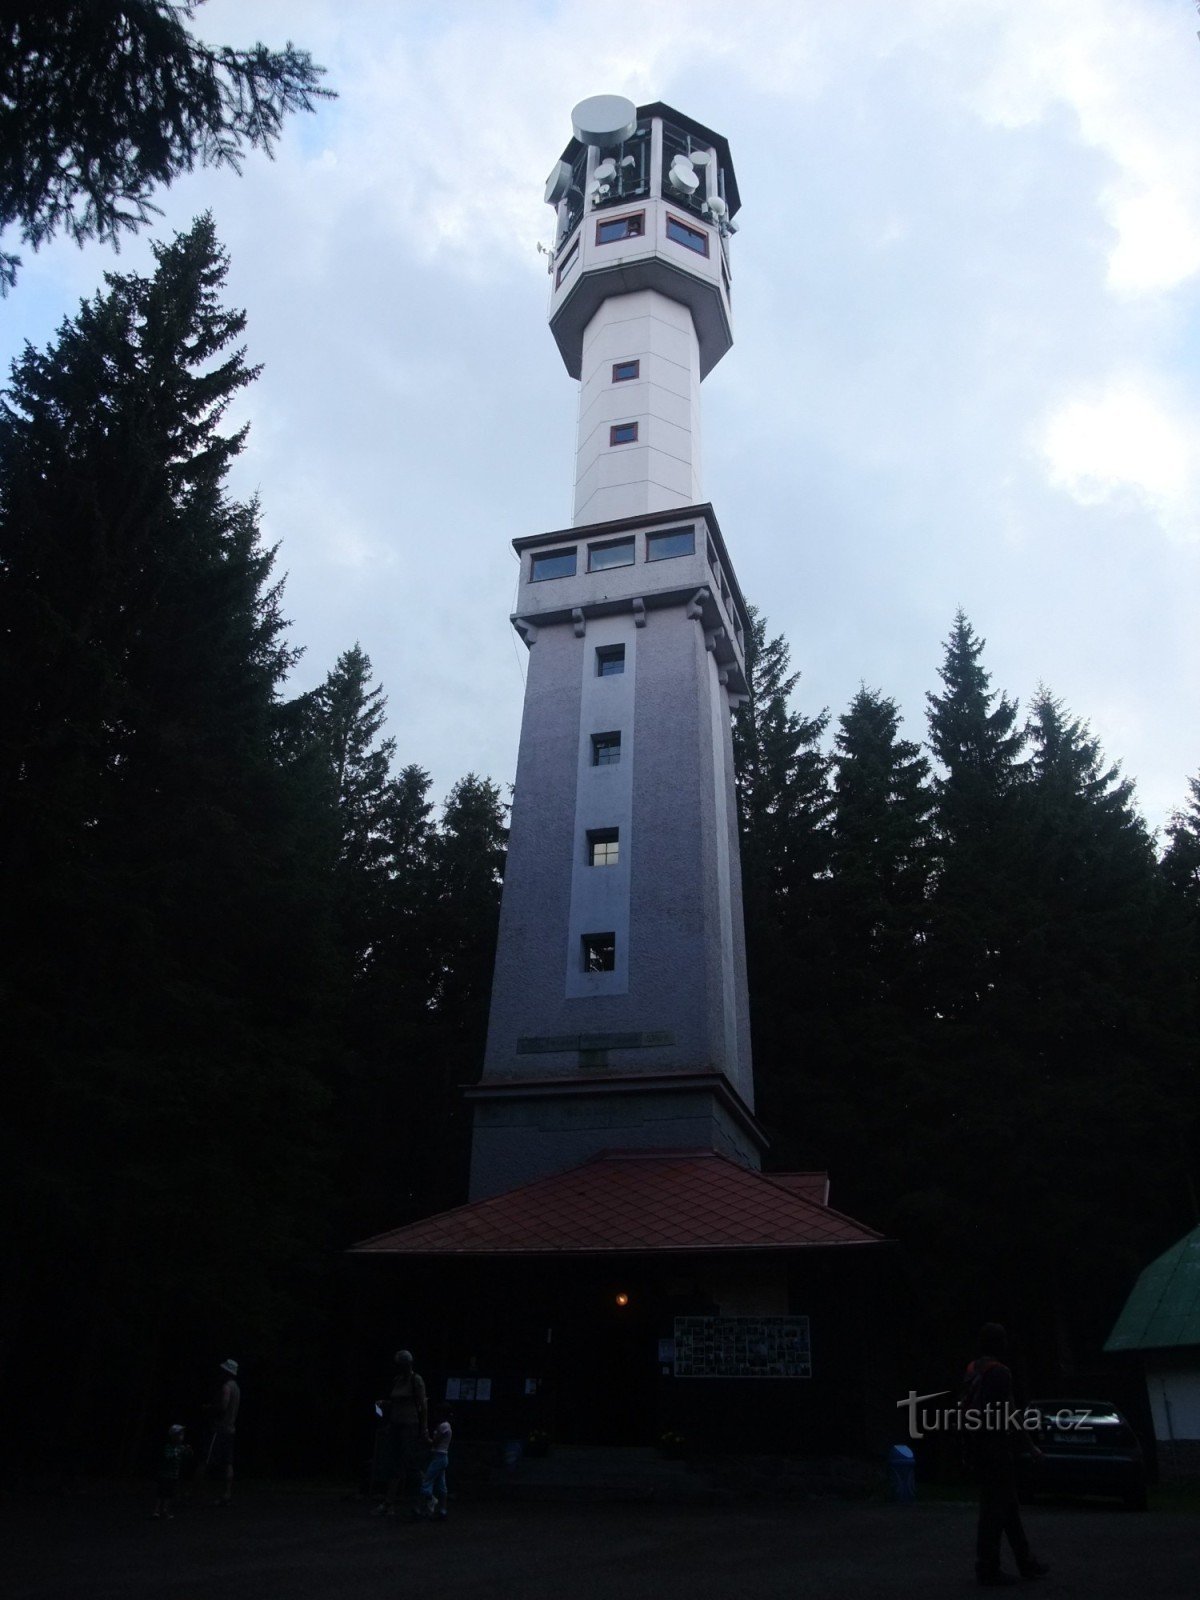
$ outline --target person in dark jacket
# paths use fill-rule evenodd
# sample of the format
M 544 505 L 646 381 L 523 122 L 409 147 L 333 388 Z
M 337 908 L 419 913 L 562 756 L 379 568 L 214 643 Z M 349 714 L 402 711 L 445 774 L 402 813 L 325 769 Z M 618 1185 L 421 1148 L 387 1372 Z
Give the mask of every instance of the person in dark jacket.
M 999 1323 L 987 1323 L 980 1332 L 977 1358 L 969 1364 L 964 1382 L 964 1405 L 979 1416 L 966 1421 L 971 1455 L 979 1487 L 979 1513 L 976 1547 L 976 1575 L 982 1586 L 1008 1586 L 1044 1575 L 1050 1569 L 1033 1555 L 1020 1517 L 1014 1456 L 1020 1451 L 1040 1453 L 1013 1416 L 1014 1394 L 1012 1375 L 1004 1359 L 1007 1352 L 1007 1333 Z M 1003 1569 L 1001 1563 L 1001 1540 L 1006 1537 L 1018 1567 L 1019 1579 Z

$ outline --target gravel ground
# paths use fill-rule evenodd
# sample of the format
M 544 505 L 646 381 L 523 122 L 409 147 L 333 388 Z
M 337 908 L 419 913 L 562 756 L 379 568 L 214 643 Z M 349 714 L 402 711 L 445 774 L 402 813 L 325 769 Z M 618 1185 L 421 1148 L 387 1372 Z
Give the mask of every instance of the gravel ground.
M 453 1501 L 451 1519 L 434 1525 L 371 1517 L 368 1506 L 326 1493 L 247 1485 L 228 1511 L 192 1502 L 172 1521 L 151 1520 L 152 1494 L 106 1488 L 64 1500 L 20 1496 L 0 1508 L 0 1568 L 6 1600 L 312 1600 L 346 1595 L 358 1600 L 427 1596 L 440 1600 L 534 1600 L 783 1600 L 860 1600 L 912 1596 L 927 1600 L 977 1593 L 972 1564 L 974 1513 L 972 1506 L 932 1502 L 908 1507 L 823 1500 L 710 1509 L 610 1504 L 572 1506 Z M 1200 1518 L 1186 1513 L 1134 1513 L 1054 1505 L 1025 1513 L 1034 1549 L 1054 1570 L 1031 1587 L 1049 1600 L 1072 1596 L 1197 1600 Z

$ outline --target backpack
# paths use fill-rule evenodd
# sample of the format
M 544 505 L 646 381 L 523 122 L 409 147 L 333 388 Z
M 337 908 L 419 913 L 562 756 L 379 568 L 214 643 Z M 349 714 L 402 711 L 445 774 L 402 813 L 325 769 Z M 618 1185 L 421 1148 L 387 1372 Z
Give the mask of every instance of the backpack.
M 984 1413 L 987 1407 L 984 1384 L 988 1374 L 1003 1365 L 1000 1361 L 989 1358 L 979 1358 L 968 1365 L 958 1396 L 958 1419 L 960 1464 L 965 1470 L 975 1472 L 990 1453 L 989 1436 L 986 1429 L 967 1427 L 965 1417 L 967 1412 Z
M 959 1394 L 959 1410 L 974 1410 L 983 1411 L 986 1403 L 984 1397 L 984 1379 L 988 1373 L 1002 1365 L 999 1361 L 989 1358 L 980 1358 L 969 1363 Z

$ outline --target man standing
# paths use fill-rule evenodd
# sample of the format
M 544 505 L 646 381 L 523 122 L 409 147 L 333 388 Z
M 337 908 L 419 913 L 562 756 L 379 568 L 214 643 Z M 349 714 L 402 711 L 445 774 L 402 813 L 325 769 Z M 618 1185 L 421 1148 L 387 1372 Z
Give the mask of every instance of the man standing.
M 240 1404 L 240 1389 L 237 1382 L 238 1364 L 236 1360 L 226 1359 L 217 1368 L 223 1376 L 218 1402 L 215 1407 L 214 1427 L 205 1463 L 205 1470 L 220 1470 L 224 1479 L 224 1492 L 216 1502 L 218 1507 L 227 1507 L 231 1503 L 236 1422 Z
M 976 1551 L 976 1575 L 982 1586 L 1009 1586 L 1044 1575 L 1050 1569 L 1033 1556 L 1020 1518 L 1014 1456 L 1016 1449 L 1041 1454 L 1019 1426 L 1009 1424 L 1014 1394 L 1012 1375 L 1004 1360 L 1007 1350 L 1007 1331 L 997 1323 L 987 1323 L 979 1333 L 979 1356 L 967 1366 L 962 1402 L 969 1411 L 981 1414 L 969 1426 L 970 1451 L 979 1484 L 979 1514 Z M 1003 1570 L 1001 1563 L 1001 1537 L 1006 1537 L 1018 1566 L 1020 1579 Z

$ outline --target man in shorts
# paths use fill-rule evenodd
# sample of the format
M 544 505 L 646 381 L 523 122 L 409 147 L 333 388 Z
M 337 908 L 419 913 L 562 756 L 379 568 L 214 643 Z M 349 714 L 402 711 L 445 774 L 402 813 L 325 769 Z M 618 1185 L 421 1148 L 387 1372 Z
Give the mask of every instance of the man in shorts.
M 214 1426 L 204 1465 L 205 1471 L 216 1470 L 221 1472 L 224 1480 L 224 1492 L 216 1502 L 218 1507 L 227 1507 L 231 1504 L 236 1423 L 240 1402 L 240 1389 L 237 1382 L 238 1364 L 236 1360 L 227 1359 L 218 1365 L 222 1378 L 219 1397 L 215 1410 Z

